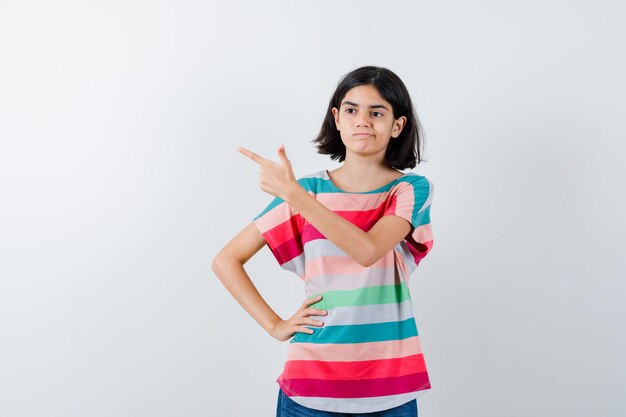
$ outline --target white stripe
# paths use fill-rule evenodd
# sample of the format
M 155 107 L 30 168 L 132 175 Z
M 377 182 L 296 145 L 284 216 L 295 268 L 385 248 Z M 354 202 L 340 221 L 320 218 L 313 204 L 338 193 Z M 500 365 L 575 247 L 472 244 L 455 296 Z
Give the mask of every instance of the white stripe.
M 324 322 L 324 326 L 379 323 L 401 321 L 414 317 L 411 300 L 407 299 L 400 303 L 391 303 L 360 306 L 354 306 L 338 307 L 328 310 L 328 315 L 324 316 L 308 316 L 314 319 Z M 317 326 L 310 326 L 314 328 L 321 328 Z
M 418 398 L 430 390 L 422 390 L 420 391 L 389 396 L 373 397 L 350 398 L 312 397 L 293 396 L 289 398 L 299 404 L 313 409 L 325 411 L 345 413 L 364 413 L 381 411 L 396 407 Z

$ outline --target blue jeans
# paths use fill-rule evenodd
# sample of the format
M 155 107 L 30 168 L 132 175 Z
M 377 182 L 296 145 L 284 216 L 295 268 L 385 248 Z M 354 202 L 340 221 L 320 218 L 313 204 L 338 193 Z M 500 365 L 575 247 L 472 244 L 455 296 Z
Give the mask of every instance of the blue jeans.
M 396 407 L 381 411 L 369 413 L 356 413 L 356 414 L 336 412 L 332 412 L 317 410 L 302 406 L 290 398 L 279 387 L 279 391 L 277 404 L 276 417 L 418 417 L 417 406 L 417 400 L 415 399 Z

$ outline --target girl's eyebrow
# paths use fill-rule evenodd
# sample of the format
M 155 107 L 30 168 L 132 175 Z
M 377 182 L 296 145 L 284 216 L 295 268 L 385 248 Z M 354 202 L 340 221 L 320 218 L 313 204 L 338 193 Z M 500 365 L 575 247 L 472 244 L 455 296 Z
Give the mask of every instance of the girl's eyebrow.
M 369 106 L 370 109 L 375 108 L 382 108 L 389 111 L 389 109 L 385 106 L 381 104 L 377 104 Z M 349 105 L 357 107 L 359 107 L 359 105 L 353 102 L 347 101 L 346 101 L 341 105 Z

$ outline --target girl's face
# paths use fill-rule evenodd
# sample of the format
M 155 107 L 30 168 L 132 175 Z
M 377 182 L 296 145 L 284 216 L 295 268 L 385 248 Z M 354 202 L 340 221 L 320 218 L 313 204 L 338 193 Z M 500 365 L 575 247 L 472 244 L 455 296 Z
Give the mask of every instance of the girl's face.
M 346 147 L 346 156 L 350 152 L 366 155 L 374 155 L 378 154 L 383 161 L 389 141 L 399 136 L 406 122 L 406 117 L 402 116 L 398 119 L 394 119 L 391 105 L 381 97 L 376 88 L 371 85 L 360 85 L 349 90 L 341 102 L 339 109 L 333 107 L 332 112 L 343 143 Z

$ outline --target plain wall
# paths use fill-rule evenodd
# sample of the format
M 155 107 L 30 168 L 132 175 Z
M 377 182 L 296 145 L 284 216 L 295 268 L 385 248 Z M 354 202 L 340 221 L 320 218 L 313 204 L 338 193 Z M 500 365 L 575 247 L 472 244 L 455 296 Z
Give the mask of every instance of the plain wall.
M 415 313 L 433 389 L 418 400 L 419 416 L 483 416 L 619 417 L 626 411 L 623 389 L 626 385 L 624 303 L 626 268 L 624 249 L 626 114 L 624 2 L 612 1 L 482 1 L 474 2 L 288 1 L 238 2 L 176 1 L 45 2 L 0 0 L 0 415 L 8 417 L 44 416 L 273 416 L 287 344 L 273 339 L 237 304 L 211 270 L 211 259 L 273 198 L 258 188 L 258 166 L 234 150 L 238 144 L 276 161 L 276 148 L 283 142 L 297 176 L 340 166 L 311 146 L 340 76 L 362 65 L 384 66 L 399 74 L 409 89 L 425 132 L 425 161 L 413 170 L 435 182 L 431 213 L 435 246 L 410 278 Z M 303 283 L 292 273 L 281 271 L 266 246 L 245 267 L 268 303 L 284 318 L 291 316 L 304 299 Z

